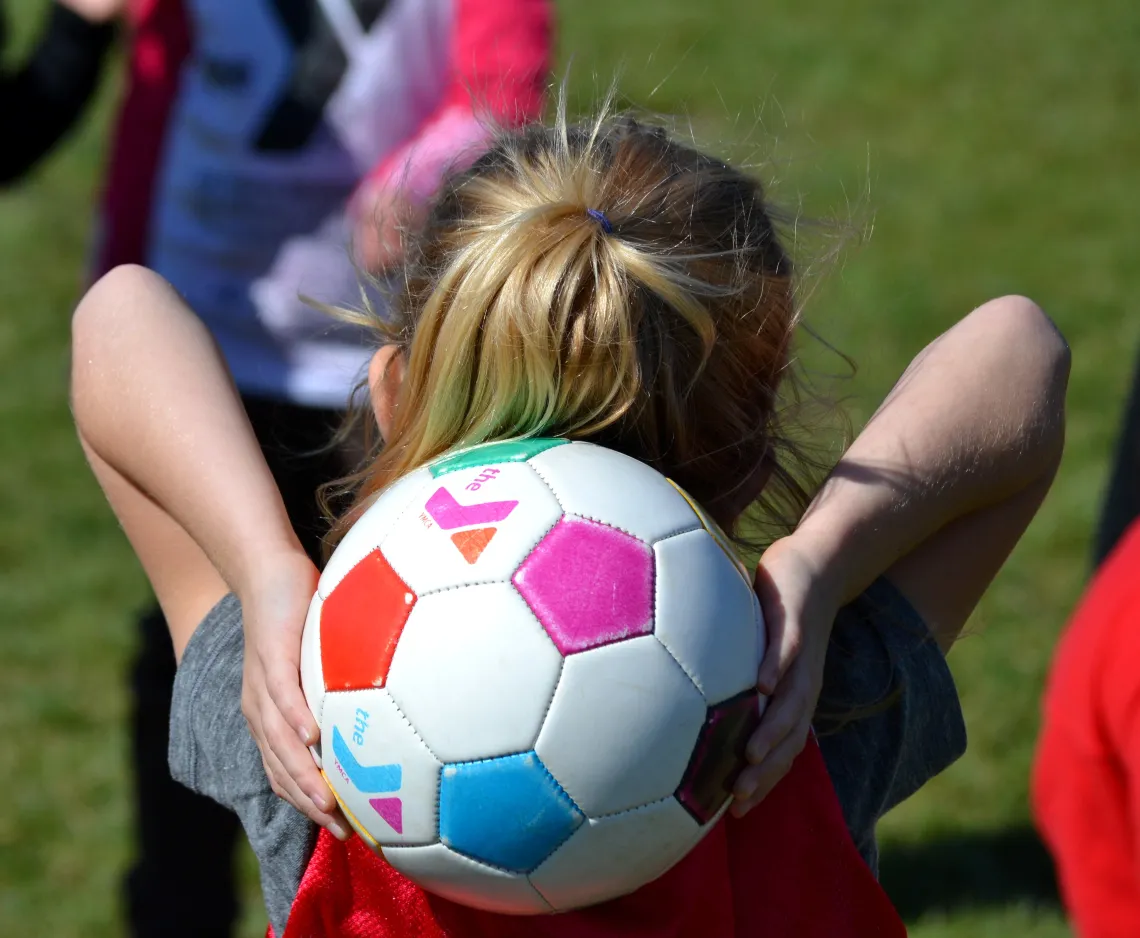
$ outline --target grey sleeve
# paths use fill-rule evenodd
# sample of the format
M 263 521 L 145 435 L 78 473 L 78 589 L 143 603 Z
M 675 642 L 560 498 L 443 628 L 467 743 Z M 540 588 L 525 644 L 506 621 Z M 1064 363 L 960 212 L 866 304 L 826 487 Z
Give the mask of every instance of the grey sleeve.
M 838 615 L 825 663 L 823 690 L 814 723 L 821 749 L 855 843 L 875 874 L 879 861 L 874 829 L 878 819 L 963 755 L 967 743 L 960 703 L 949 667 L 921 617 L 891 583 L 881 579 Z
M 172 776 L 192 790 L 209 797 L 237 814 L 258 860 L 264 900 L 275 934 L 281 936 L 302 876 L 314 846 L 317 828 L 303 815 L 273 793 L 265 773 L 261 757 L 241 711 L 241 695 L 244 645 L 240 602 L 231 594 L 222 599 L 202 620 L 188 644 L 176 675 L 171 710 L 169 760 Z

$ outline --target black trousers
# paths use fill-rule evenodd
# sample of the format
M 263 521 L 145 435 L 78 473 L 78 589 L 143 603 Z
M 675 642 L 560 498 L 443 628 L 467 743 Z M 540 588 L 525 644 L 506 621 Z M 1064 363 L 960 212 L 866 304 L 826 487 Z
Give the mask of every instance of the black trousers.
M 134 938 L 230 938 L 238 911 L 234 869 L 234 849 L 240 829 L 235 815 L 206 798 L 191 792 L 170 777 L 167 758 L 170 706 L 175 667 L 172 644 L 161 611 L 155 606 L 140 617 L 140 648 L 131 673 L 132 708 L 131 729 L 138 854 L 126 880 L 128 925 Z M 344 473 L 341 456 L 326 446 L 340 421 L 339 412 L 301 407 L 247 397 L 244 404 L 294 526 L 306 551 L 318 562 L 325 527 L 315 500 L 316 487 Z
M 1099 567 L 1124 533 L 1140 515 L 1140 360 L 1138 360 L 1118 439 L 1111 473 L 1095 535 L 1094 546 L 1094 568 Z

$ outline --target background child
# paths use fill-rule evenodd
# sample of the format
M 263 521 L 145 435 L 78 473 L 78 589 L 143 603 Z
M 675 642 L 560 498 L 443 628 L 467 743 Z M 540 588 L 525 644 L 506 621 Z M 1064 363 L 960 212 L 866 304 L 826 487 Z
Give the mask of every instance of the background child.
M 392 478 L 455 446 L 528 433 L 567 434 L 627 451 L 676 478 L 730 530 L 757 496 L 803 505 L 775 401 L 789 368 L 788 343 L 796 320 L 790 269 L 754 181 L 633 121 L 606 121 L 593 128 L 508 134 L 437 205 L 409 264 L 402 313 L 370 372 L 376 418 L 387 445 L 367 471 L 343 526 Z M 872 863 L 874 821 L 960 753 L 964 740 L 952 683 L 942 657 L 1051 483 L 1061 449 L 1068 350 L 1048 319 L 1030 301 L 1009 297 L 982 307 L 921 353 L 812 503 L 795 532 L 769 548 L 757 579 L 773 642 L 757 683 L 773 696 L 737 784 L 738 814 L 747 810 L 801 749 L 826 672 L 826 697 L 853 708 L 892 700 L 884 713 L 849 723 L 823 742 L 851 834 Z M 224 769 L 197 743 L 206 725 L 231 727 L 235 747 L 243 744 L 234 682 L 213 684 L 205 660 L 233 675 L 236 652 L 220 657 L 193 650 L 230 648 L 243 619 L 246 633 L 244 706 L 274 791 L 334 831 L 344 825 L 303 744 L 315 731 L 297 686 L 298 637 L 316 573 L 300 551 L 220 363 L 199 324 L 158 279 L 127 269 L 105 278 L 81 305 L 75 320 L 74 401 L 84 447 L 163 603 L 178 650 L 195 634 L 181 672 L 173 757 L 184 779 L 237 808 L 259 853 L 272 921 L 281 930 L 312 840 L 286 806 L 273 810 L 261 772 L 237 770 L 230 747 Z M 196 633 L 198 624 L 231 587 L 242 600 L 218 605 Z
M 1137 860 L 1140 831 L 1140 635 L 1140 525 L 1133 523 L 1109 554 L 1080 603 L 1056 651 L 1044 699 L 1042 726 L 1033 773 L 1032 800 L 1035 820 L 1055 860 L 1065 906 L 1081 938 L 1122 938 L 1140 933 L 1140 875 Z
M 377 212 L 389 226 L 421 209 L 449 164 L 474 158 L 488 136 L 477 109 L 508 125 L 540 113 L 553 39 L 553 15 L 548 0 L 416 0 L 410 3 L 280 2 L 254 0 L 119 0 L 130 32 L 126 87 L 110 149 L 94 264 L 97 275 L 123 262 L 142 263 L 160 272 L 191 303 L 219 344 L 303 548 L 315 559 L 326 527 L 313 498 L 316 488 L 346 471 L 341 454 L 327 447 L 370 352 L 358 331 L 334 324 L 300 300 L 301 291 L 331 302 L 349 302 L 358 295 L 357 274 L 347 245 L 355 238 L 360 262 L 374 270 L 392 262 L 392 232 L 378 230 Z M 133 934 L 167 938 L 229 935 L 234 914 L 232 857 L 237 828 L 230 816 L 170 780 L 166 752 L 174 662 L 165 621 L 154 604 L 139 619 L 139 650 L 132 671 L 132 737 L 140 846 L 127 891 Z

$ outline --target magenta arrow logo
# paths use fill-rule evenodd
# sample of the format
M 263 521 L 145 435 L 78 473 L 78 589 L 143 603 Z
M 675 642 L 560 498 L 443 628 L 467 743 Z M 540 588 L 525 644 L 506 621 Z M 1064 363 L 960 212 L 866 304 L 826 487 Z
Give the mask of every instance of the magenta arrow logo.
M 484 502 L 465 506 L 460 504 L 445 488 L 441 487 L 430 497 L 425 506 L 426 510 L 433 520 L 445 531 L 467 526 L 492 524 L 506 519 L 518 504 L 518 500 Z
M 381 818 L 398 834 L 402 834 L 402 800 L 396 796 L 387 798 L 370 798 L 369 803 Z

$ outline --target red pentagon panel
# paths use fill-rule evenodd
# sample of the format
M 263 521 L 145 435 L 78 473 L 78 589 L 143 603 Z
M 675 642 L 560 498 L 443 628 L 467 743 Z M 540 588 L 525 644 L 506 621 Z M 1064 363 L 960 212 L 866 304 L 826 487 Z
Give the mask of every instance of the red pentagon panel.
M 380 550 L 376 549 L 359 562 L 331 592 L 322 606 L 320 628 L 320 649 L 326 691 L 383 687 L 401 632 L 416 601 L 415 593 L 394 571 Z
M 745 749 L 748 740 L 759 723 L 758 692 L 750 690 L 709 709 L 688 767 L 676 794 L 678 800 L 700 825 L 707 824 L 730 796 L 737 777 L 746 764 Z

